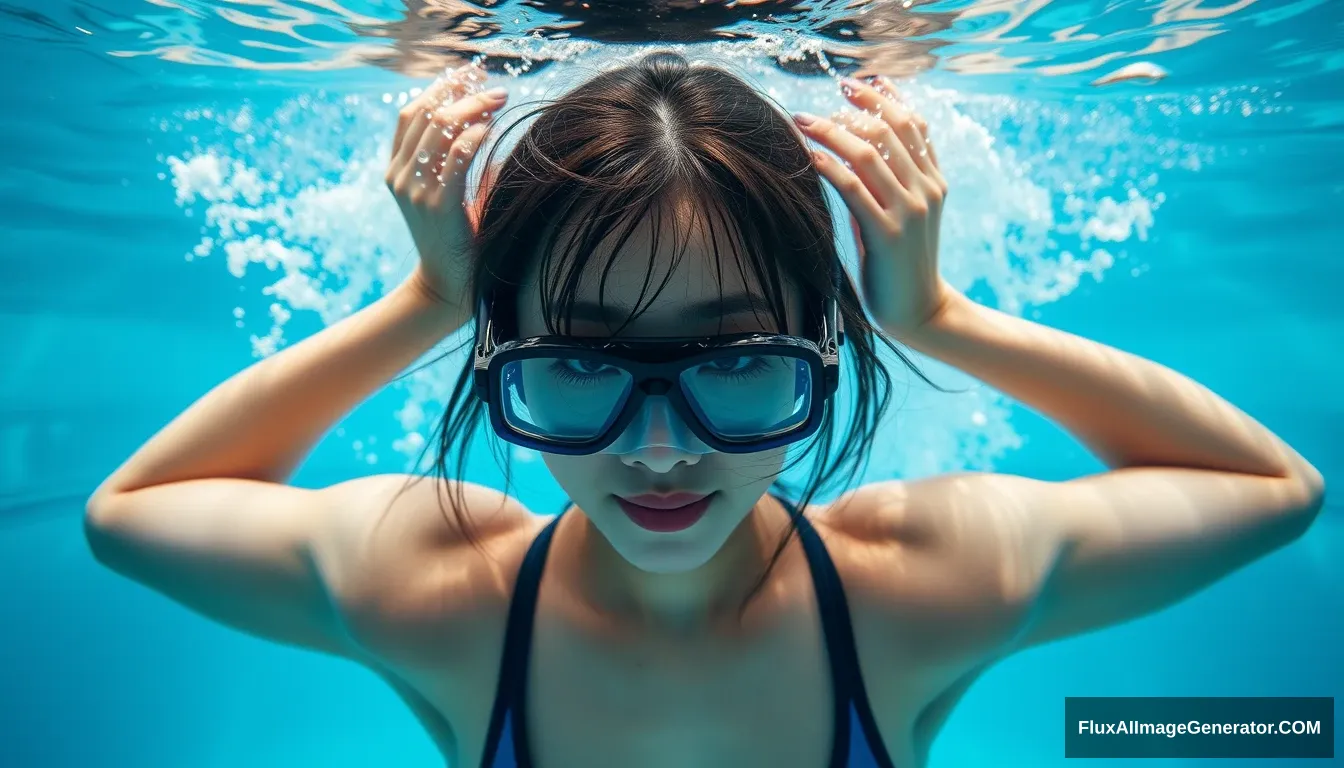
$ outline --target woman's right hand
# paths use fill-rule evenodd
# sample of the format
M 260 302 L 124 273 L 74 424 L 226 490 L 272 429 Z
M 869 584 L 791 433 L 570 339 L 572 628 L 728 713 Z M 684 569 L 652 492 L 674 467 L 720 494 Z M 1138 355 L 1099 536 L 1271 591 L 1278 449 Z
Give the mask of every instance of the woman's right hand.
M 487 75 L 483 69 L 468 64 L 441 77 L 401 110 L 385 181 L 396 199 L 419 254 L 419 264 L 412 276 L 429 295 L 448 303 L 461 294 L 470 273 L 470 253 L 479 211 L 466 209 L 465 184 L 470 165 L 491 127 L 494 113 L 508 98 L 502 87 L 487 93 L 479 90 Z M 482 201 L 490 180 L 485 180 L 475 202 Z

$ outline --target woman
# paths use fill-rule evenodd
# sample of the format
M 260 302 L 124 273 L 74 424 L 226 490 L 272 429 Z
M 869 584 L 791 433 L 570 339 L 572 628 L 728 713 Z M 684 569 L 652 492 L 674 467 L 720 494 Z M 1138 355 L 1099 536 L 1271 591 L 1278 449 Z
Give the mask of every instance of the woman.
M 1323 479 L 1314 467 L 1262 426 L 1200 385 L 1152 362 L 972 303 L 938 276 L 938 222 L 947 187 L 924 125 L 883 81 L 845 84 L 858 115 L 789 120 L 733 75 L 661 52 L 596 78 L 543 108 L 474 207 L 463 206 L 466 172 L 504 97 L 474 87 L 482 72 L 462 69 L 402 110 L 387 176 L 422 256 L 412 278 L 358 313 L 225 381 L 173 421 L 100 485 L 87 504 L 86 535 L 99 561 L 223 623 L 257 635 L 350 658 L 381 674 L 409 704 L 454 766 L 919 766 L 955 701 L 990 663 L 1027 647 L 1124 621 L 1169 605 L 1301 535 L 1323 504 Z M 810 503 L 818 488 L 863 461 L 888 396 L 875 345 L 895 341 L 959 368 L 1058 421 L 1113 469 L 1062 483 L 978 472 L 846 489 L 832 504 Z M 371 476 L 312 491 L 285 484 L 296 464 L 337 420 L 474 315 L 476 344 L 443 418 L 435 477 Z M 501 439 L 538 449 L 573 505 L 560 516 L 537 517 L 505 494 L 445 476 L 445 456 L 485 413 Z M 861 245 L 861 297 L 840 269 L 822 177 L 842 194 Z M 797 501 L 771 491 L 791 444 L 818 452 L 816 475 Z M 857 394 L 851 422 L 839 425 L 830 406 L 846 358 Z M 799 132 L 835 153 L 809 153 Z

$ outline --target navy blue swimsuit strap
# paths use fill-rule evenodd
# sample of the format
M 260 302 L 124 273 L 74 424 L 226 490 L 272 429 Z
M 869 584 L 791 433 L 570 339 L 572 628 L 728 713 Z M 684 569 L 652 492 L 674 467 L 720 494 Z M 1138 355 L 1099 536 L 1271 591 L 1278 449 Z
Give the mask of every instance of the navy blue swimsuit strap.
M 501 658 L 495 697 L 482 760 L 482 768 L 490 768 L 495 765 L 496 753 L 500 750 L 507 723 L 510 739 L 502 746 L 513 754 L 513 764 L 520 768 L 532 768 L 526 742 L 525 697 L 527 673 L 530 656 L 532 631 L 540 582 L 552 537 L 564 513 L 553 519 L 532 542 L 525 556 L 516 579 L 508 613 L 503 652 Z
M 872 713 L 858 658 L 850 614 L 842 580 L 821 538 L 810 521 L 789 502 L 780 498 L 795 521 L 812 577 L 831 668 L 836 712 L 836 725 L 831 766 L 835 768 L 866 766 L 875 764 L 877 768 L 894 768 Z M 852 734 L 850 707 L 861 732 Z M 861 750 L 857 745 L 866 743 Z

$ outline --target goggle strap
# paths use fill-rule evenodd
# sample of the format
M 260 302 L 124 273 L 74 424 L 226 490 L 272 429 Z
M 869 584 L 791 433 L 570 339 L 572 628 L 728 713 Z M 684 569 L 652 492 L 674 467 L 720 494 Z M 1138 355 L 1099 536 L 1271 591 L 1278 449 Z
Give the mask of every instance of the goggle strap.
M 845 342 L 845 336 L 843 318 L 838 310 L 838 300 L 846 273 L 842 263 L 838 259 L 833 268 L 834 288 L 837 299 L 830 301 L 830 314 L 833 319 L 831 326 L 835 333 L 837 346 L 843 346 Z

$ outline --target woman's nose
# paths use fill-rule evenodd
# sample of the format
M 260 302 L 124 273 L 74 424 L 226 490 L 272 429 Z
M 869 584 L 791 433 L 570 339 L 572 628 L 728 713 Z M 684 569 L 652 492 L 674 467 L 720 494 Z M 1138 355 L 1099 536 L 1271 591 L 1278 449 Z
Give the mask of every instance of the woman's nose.
M 700 454 L 684 452 L 672 447 L 662 446 L 646 446 L 634 452 L 622 455 L 621 460 L 629 466 L 642 465 L 652 472 L 663 474 L 670 472 L 679 465 L 694 466 L 700 460 Z
M 698 462 L 702 453 L 707 452 L 707 447 L 694 435 L 677 414 L 665 396 L 651 396 L 644 402 L 640 413 L 627 429 L 620 442 L 625 444 L 626 450 L 621 450 L 621 460 L 628 465 L 642 464 L 652 471 L 665 474 L 680 464 L 693 465 Z

